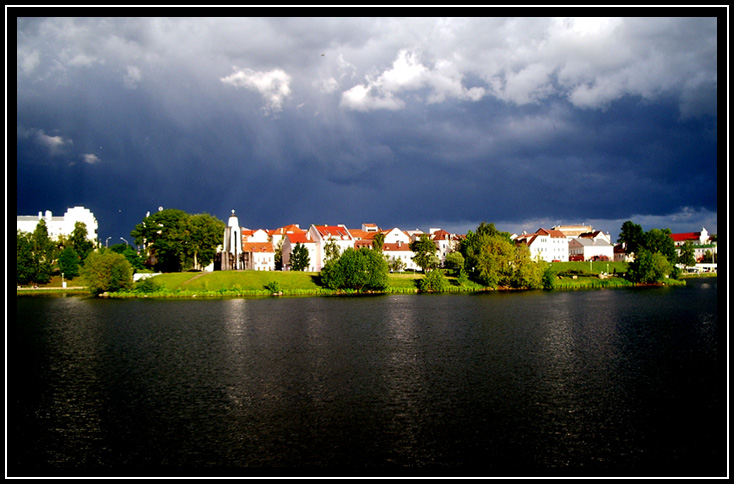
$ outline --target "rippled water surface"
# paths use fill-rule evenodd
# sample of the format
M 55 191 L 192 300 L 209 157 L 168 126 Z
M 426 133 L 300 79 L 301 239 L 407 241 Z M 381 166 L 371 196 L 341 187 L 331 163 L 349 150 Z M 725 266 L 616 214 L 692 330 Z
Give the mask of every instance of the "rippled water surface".
M 185 467 L 202 474 L 215 469 L 287 467 L 305 469 L 348 467 L 347 475 L 369 475 L 369 469 L 419 470 L 477 475 L 726 475 L 726 451 L 726 324 L 718 319 L 716 279 L 692 281 L 687 287 L 459 295 L 190 300 L 99 300 L 81 297 L 18 297 L 16 317 L 8 321 L 8 475 L 96 473 L 102 475 L 139 475 L 154 469 L 163 474 Z

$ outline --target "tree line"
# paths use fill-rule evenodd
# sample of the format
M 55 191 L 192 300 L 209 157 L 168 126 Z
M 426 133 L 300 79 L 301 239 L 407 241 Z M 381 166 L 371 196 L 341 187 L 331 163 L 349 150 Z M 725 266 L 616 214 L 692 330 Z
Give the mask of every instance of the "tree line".
M 45 222 L 40 220 L 33 233 L 17 232 L 17 284 L 48 283 L 53 274 L 63 274 L 68 280 L 83 275 L 85 284 L 95 293 L 132 287 L 132 273 L 148 267 L 160 272 L 178 272 L 189 268 L 209 265 L 213 261 L 225 227 L 224 222 L 206 213 L 191 215 L 176 209 L 166 209 L 147 216 L 130 232 L 136 243 L 143 247 L 143 254 L 126 244 L 117 244 L 107 249 L 88 239 L 85 223 L 77 222 L 71 235 L 51 240 Z M 552 264 L 532 258 L 527 245 L 514 243 L 509 233 L 497 230 L 492 223 L 482 222 L 475 231 L 469 231 L 459 244 L 457 250 L 446 255 L 444 267 L 441 271 L 437 245 L 425 234 L 410 244 L 414 261 L 426 274 L 419 282 L 420 290 L 438 291 L 447 287 L 446 273 L 454 275 L 460 285 L 471 280 L 489 288 L 506 287 L 522 289 L 551 288 L 556 277 Z M 675 264 L 695 265 L 692 244 L 686 244 L 678 255 L 669 229 L 654 229 L 644 232 L 640 226 L 628 220 L 622 226 L 618 240 L 635 259 L 629 263 L 626 278 L 635 283 L 657 283 L 668 277 L 676 278 L 681 274 Z M 325 264 L 319 275 L 323 285 L 332 289 L 381 290 L 387 287 L 389 270 L 401 270 L 399 261 L 390 261 L 383 255 L 384 234 L 377 234 L 371 248 L 348 249 L 342 253 L 334 242 L 325 244 Z M 305 270 L 310 264 L 308 250 L 297 243 L 291 255 L 291 270 Z
M 130 232 L 136 244 L 142 246 L 147 258 L 146 263 L 157 272 L 178 272 L 190 268 L 205 267 L 214 261 L 217 253 L 217 247 L 221 244 L 225 227 L 225 223 L 216 217 L 207 213 L 203 213 L 191 215 L 181 210 L 175 209 L 164 209 L 147 216 Z
M 509 233 L 497 230 L 493 223 L 482 222 L 475 231 L 469 231 L 456 250 L 446 255 L 444 267 L 441 271 L 437 245 L 425 234 L 409 245 L 414 254 L 413 260 L 426 274 L 417 284 L 422 291 L 441 291 L 449 285 L 444 273 L 453 274 L 460 285 L 470 280 L 490 288 L 505 287 L 519 289 L 551 289 L 558 275 L 554 265 L 540 259 L 534 260 L 527 244 L 516 244 Z M 692 244 L 686 244 L 678 255 L 669 229 L 654 229 L 644 232 L 640 226 L 628 220 L 623 225 L 617 242 L 624 244 L 628 253 L 634 256 L 623 276 L 634 283 L 663 283 L 667 277 L 678 279 L 682 271 L 675 264 L 694 265 Z M 340 255 L 335 245 L 331 248 L 327 244 L 325 265 L 320 274 L 322 284 L 333 289 L 384 289 L 387 284 L 387 275 L 391 266 L 380 251 L 385 238 L 377 237 L 372 248 L 348 249 Z M 298 251 L 298 271 L 308 266 L 308 254 L 305 248 Z
M 627 277 L 630 281 L 643 284 L 663 282 L 668 277 L 678 279 L 682 271 L 675 265 L 679 263 L 688 266 L 695 265 L 694 251 L 691 243 L 685 244 L 682 248 L 680 257 L 677 253 L 670 229 L 660 229 L 654 228 L 644 233 L 641 226 L 630 221 L 623 222 L 617 242 L 624 244 L 627 253 L 634 255 L 634 260 L 629 263 Z
M 53 275 L 63 275 L 67 280 L 81 276 L 83 283 L 93 294 L 133 288 L 133 272 L 151 269 L 162 272 L 175 272 L 199 265 L 206 266 L 213 261 L 225 227 L 224 222 L 206 213 L 190 215 L 180 210 L 167 209 L 145 217 L 141 223 L 136 225 L 131 234 L 137 244 L 143 247 L 143 254 L 127 244 L 116 244 L 110 247 L 100 247 L 98 241 L 89 240 L 86 225 L 82 222 L 77 222 L 71 235 L 51 240 L 45 220 L 40 220 L 32 233 L 17 230 L 17 284 L 47 284 Z

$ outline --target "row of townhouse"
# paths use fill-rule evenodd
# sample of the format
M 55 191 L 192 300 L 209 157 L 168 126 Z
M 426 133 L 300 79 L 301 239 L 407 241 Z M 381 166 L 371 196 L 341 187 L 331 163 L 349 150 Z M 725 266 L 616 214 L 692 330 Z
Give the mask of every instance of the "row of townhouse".
M 671 234 L 678 254 L 680 255 L 681 250 L 684 245 L 689 242 L 692 244 L 694 251 L 694 258 L 699 262 L 703 260 L 707 253 L 712 254 L 715 261 L 717 253 L 717 243 L 712 240 L 709 233 L 704 227 L 701 231 L 697 232 L 679 233 Z
M 374 224 L 363 224 L 361 229 L 348 229 L 344 224 L 334 226 L 326 225 L 311 225 L 309 230 L 298 233 L 287 234 L 283 239 L 282 252 L 283 270 L 291 270 L 290 257 L 293 249 L 298 242 L 307 248 L 309 254 L 310 264 L 309 271 L 318 272 L 323 268 L 326 256 L 325 248 L 328 243 L 335 243 L 338 247 L 341 254 L 348 248 L 359 249 L 363 247 L 372 247 L 375 236 L 379 233 L 384 234 L 384 241 L 382 247 L 382 252 L 388 261 L 401 261 L 403 269 L 412 270 L 419 270 L 417 264 L 413 260 L 414 254 L 409 245 L 425 233 L 419 230 L 407 231 L 396 228 L 388 230 L 382 230 Z M 445 260 L 446 254 L 458 249 L 458 243 L 461 237 L 439 229 L 431 229 L 428 234 L 429 238 L 435 242 L 442 265 Z
M 539 228 L 535 233 L 524 233 L 512 237 L 516 245 L 525 244 L 530 250 L 531 258 L 535 260 L 543 260 L 547 262 L 558 262 L 596 260 L 614 260 L 614 246 L 611 242 L 609 234 L 601 231 L 594 231 L 592 226 L 555 226 L 551 229 Z
M 375 236 L 379 233 L 384 234 L 383 252 L 388 261 L 400 260 L 403 268 L 409 270 L 420 269 L 413 260 L 414 254 L 409 245 L 425 233 L 419 230 L 407 231 L 396 228 L 389 230 L 383 230 L 373 223 L 363 224 L 361 229 L 348 229 L 344 224 L 332 225 L 311 225 L 308 230 L 301 229 L 297 223 L 273 230 L 250 230 L 240 226 L 238 217 L 233 210 L 226 225 L 222 244 L 219 248 L 218 255 L 214 263 L 204 270 L 247 270 L 270 271 L 275 270 L 275 252 L 280 248 L 282 256 L 282 270 L 291 270 L 291 255 L 296 245 L 300 244 L 308 251 L 309 265 L 305 270 L 309 272 L 319 272 L 324 266 L 326 255 L 326 246 L 331 243 L 336 245 L 340 253 L 350 248 L 372 247 Z M 430 229 L 428 235 L 436 244 L 439 256 L 443 264 L 446 254 L 457 249 L 460 236 L 438 229 Z
M 374 224 L 363 224 L 361 229 L 349 229 L 344 225 L 311 225 L 307 230 L 301 229 L 297 223 L 274 230 L 251 230 L 240 227 L 238 219 L 233 210 L 225 230 L 219 256 L 214 266 L 207 269 L 275 271 L 275 251 L 280 248 L 282 255 L 282 270 L 291 270 L 291 253 L 298 243 L 307 249 L 310 263 L 306 270 L 310 272 L 318 272 L 323 268 L 326 256 L 325 249 L 327 244 L 334 243 L 342 254 L 347 248 L 372 247 L 375 236 L 379 233 L 384 234 L 383 253 L 389 261 L 400 260 L 403 268 L 409 270 L 418 270 L 410 244 L 425 233 L 419 230 L 406 231 L 398 228 L 383 230 Z M 564 225 L 548 229 L 540 228 L 534 233 L 523 233 L 511 237 L 516 245 L 524 244 L 528 246 L 532 259 L 552 262 L 602 260 L 607 261 L 630 261 L 632 255 L 625 253 L 624 246 L 613 244 L 610 235 L 587 225 Z M 439 257 L 443 265 L 447 254 L 458 249 L 460 240 L 465 236 L 450 233 L 441 229 L 431 228 L 427 234 L 437 247 Z M 671 234 L 677 247 L 688 240 L 693 240 L 695 247 L 710 248 L 708 234 L 704 228 L 701 233 Z M 696 253 L 697 260 L 703 254 Z

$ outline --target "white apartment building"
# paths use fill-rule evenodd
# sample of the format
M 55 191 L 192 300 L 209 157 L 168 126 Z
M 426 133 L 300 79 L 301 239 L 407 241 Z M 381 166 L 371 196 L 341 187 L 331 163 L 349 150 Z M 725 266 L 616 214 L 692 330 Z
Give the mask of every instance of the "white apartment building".
M 40 220 L 44 220 L 48 231 L 49 237 L 54 240 L 63 235 L 68 237 L 73 233 L 76 222 L 83 222 L 87 230 L 87 238 L 92 241 L 96 242 L 97 238 L 98 223 L 92 212 L 88 209 L 82 206 L 76 206 L 67 209 L 63 216 L 54 216 L 50 210 L 46 210 L 45 213 L 39 211 L 37 216 L 17 216 L 17 229 L 26 232 L 31 233 L 35 231 L 36 227 Z
M 569 245 L 565 233 L 555 229 L 548 230 L 540 228 L 534 233 L 530 234 L 524 233 L 514 238 L 515 244 L 525 243 L 529 247 L 532 260 L 543 260 L 547 262 L 552 262 L 556 261 L 565 262 L 569 261 Z
M 342 224 L 334 226 L 324 225 L 314 225 L 312 224 L 309 229 L 307 237 L 315 243 L 316 260 L 312 260 L 312 265 L 315 265 L 315 272 L 320 271 L 324 265 L 324 260 L 326 256 L 325 249 L 325 245 L 333 241 L 338 247 L 341 254 L 348 248 L 354 248 L 355 244 L 355 240 L 345 225 Z

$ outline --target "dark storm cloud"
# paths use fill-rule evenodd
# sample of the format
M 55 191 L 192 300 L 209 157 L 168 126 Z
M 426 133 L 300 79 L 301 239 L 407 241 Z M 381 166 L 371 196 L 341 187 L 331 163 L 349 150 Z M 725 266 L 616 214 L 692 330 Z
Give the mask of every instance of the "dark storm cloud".
M 377 223 L 382 226 L 474 228 L 482 219 L 507 226 L 506 230 L 544 223 L 572 223 L 595 220 L 611 232 L 631 217 L 689 231 L 704 223 L 715 233 L 717 193 L 716 153 L 717 19 L 547 19 L 93 19 L 18 19 L 17 73 L 18 215 L 82 204 L 92 208 L 100 222 L 100 237 L 126 235 L 144 215 L 160 206 L 213 214 L 223 219 L 235 208 L 246 226 L 272 228 L 291 223 Z

